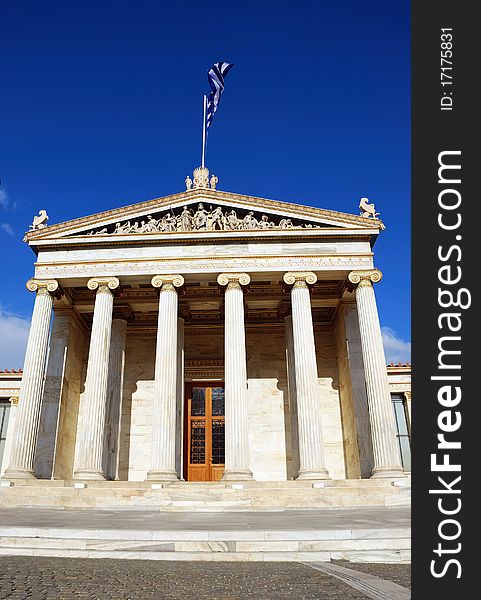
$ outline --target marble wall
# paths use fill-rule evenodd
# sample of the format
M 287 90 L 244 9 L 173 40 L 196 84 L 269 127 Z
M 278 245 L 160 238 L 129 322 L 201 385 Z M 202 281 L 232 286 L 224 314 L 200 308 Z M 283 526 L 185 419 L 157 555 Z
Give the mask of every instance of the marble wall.
M 334 334 L 330 332 L 322 332 L 315 336 L 316 351 L 318 364 L 318 370 L 322 416 L 322 429 L 325 458 L 325 465 L 332 479 L 346 479 L 346 474 L 343 443 L 343 432 L 341 414 L 339 388 L 339 380 L 336 356 L 336 348 Z
M 344 451 L 346 466 L 346 476 L 349 478 L 359 478 L 361 473 L 360 466 L 359 451 L 356 428 L 353 400 L 352 382 L 351 377 L 345 323 L 344 310 L 341 309 L 335 333 L 338 369 L 339 377 L 339 389 L 341 409 L 341 414 L 344 436 Z
M 144 480 L 150 467 L 152 427 L 152 411 L 154 387 L 155 348 L 156 344 L 155 335 L 130 335 L 127 331 L 125 362 L 124 389 L 122 403 L 120 435 L 119 480 Z
M 255 480 L 287 480 L 287 449 L 290 443 L 286 439 L 285 417 L 289 417 L 286 379 L 285 348 L 284 333 L 252 333 L 248 331 L 246 336 L 248 391 L 248 425 L 250 460 L 250 466 Z

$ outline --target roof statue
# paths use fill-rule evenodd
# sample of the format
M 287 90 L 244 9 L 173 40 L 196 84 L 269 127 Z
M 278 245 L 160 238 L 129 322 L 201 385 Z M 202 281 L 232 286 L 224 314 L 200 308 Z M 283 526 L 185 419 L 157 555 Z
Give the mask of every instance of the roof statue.
M 362 197 L 360 200 L 359 207 L 361 210 L 360 216 L 373 219 L 379 221 L 381 230 L 385 230 L 385 226 L 379 218 L 380 214 L 379 212 L 376 212 L 374 203 L 369 203 L 367 197 Z
M 377 218 L 381 214 L 375 211 L 375 207 L 374 203 L 369 204 L 368 202 L 369 198 L 364 197 L 360 199 L 359 207 L 362 211 L 361 216 L 369 218 Z
M 33 221 L 29 228 L 30 231 L 41 229 L 45 228 L 47 222 L 49 218 L 47 214 L 46 210 L 43 209 L 39 211 L 39 215 L 38 216 L 34 216 Z
M 210 189 L 215 190 L 218 182 L 218 178 L 212 174 L 209 181 L 209 171 L 207 167 L 201 166 L 195 169 L 193 173 L 193 182 L 189 175 L 188 175 L 185 180 L 187 192 L 193 188 L 196 189 Z

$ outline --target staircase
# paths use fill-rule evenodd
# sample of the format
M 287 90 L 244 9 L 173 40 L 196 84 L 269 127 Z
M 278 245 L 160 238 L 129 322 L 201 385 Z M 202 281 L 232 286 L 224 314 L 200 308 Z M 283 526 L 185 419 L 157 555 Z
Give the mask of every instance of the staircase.
M 20 480 L 2 481 L 0 485 L 0 507 L 37 507 L 71 509 L 136 509 L 143 508 L 164 511 L 213 512 L 236 511 L 278 511 L 296 509 L 379 507 L 410 506 L 410 480 L 408 478 L 395 481 L 379 479 L 371 480 L 343 480 L 320 482 L 298 481 L 264 482 L 257 481 L 237 483 L 218 482 L 200 483 L 180 482 L 176 483 L 154 484 L 149 482 L 75 481 Z

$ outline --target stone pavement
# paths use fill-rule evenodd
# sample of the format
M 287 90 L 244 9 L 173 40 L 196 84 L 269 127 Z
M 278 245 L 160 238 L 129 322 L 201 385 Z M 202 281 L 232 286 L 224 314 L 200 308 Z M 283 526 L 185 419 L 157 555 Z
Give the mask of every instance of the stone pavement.
M 0 600 L 142 600 L 146 599 L 167 600 L 301 600 L 313 599 L 326 600 L 396 600 L 409 597 L 409 592 L 404 588 L 390 592 L 373 590 L 367 595 L 333 576 L 310 566 L 293 562 L 259 563 L 207 563 L 136 561 L 108 559 L 79 559 L 11 556 L 3 556 L 1 560 L 0 579 Z M 382 565 L 385 578 L 405 578 L 409 571 L 409 565 Z M 352 574 L 357 565 L 348 564 Z M 380 565 L 373 565 L 376 570 Z
M 384 580 L 387 580 L 407 588 L 411 589 L 411 565 L 398 565 L 398 568 L 393 568 L 393 565 L 389 564 L 375 563 L 377 564 L 363 563 L 358 563 L 354 564 L 344 561 L 336 561 L 336 564 L 364 573 L 376 576 Z

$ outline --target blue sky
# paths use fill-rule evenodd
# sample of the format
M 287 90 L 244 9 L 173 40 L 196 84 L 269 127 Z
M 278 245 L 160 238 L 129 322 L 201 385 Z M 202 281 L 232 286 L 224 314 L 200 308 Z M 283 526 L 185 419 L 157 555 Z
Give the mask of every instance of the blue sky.
M 31 2 L 19 0 L 0 4 L 0 53 L 2 60 L 0 106 L 0 244 L 3 284 L 0 289 L 0 368 L 19 367 L 33 300 L 24 283 L 33 273 L 34 255 L 21 239 L 38 210 L 45 207 L 52 223 L 181 191 L 184 179 L 200 161 L 202 94 L 209 91 L 205 72 L 215 61 L 224 60 L 235 64 L 226 81 L 226 89 L 209 138 L 207 165 L 219 178 L 220 189 L 358 214 L 359 197 L 366 196 L 375 202 L 387 227 L 375 246 L 376 265 L 385 273 L 376 290 L 388 359 L 404 360 L 408 357 L 410 334 L 410 42 L 408 1 L 297 1 L 192 2 L 133 1 Z

